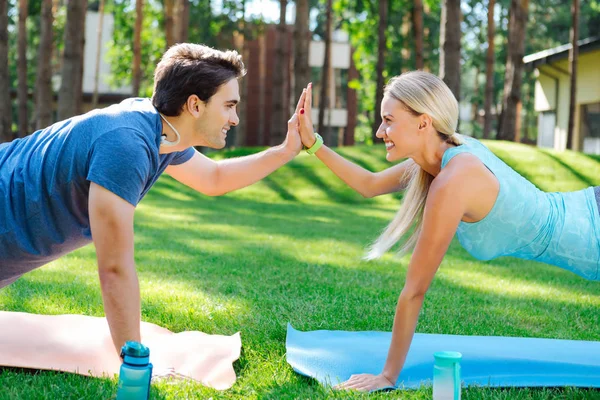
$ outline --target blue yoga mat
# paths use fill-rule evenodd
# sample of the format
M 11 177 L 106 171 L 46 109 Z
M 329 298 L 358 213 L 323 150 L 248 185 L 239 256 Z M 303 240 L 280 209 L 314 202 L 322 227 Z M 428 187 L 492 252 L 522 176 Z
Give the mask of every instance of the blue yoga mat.
M 476 385 L 503 387 L 556 387 L 561 386 L 600 387 L 600 342 L 550 339 L 485 336 L 469 336 L 417 333 L 414 337 L 403 369 L 397 383 L 397 387 L 417 388 L 423 384 L 431 384 L 433 373 L 433 353 L 439 351 L 459 351 L 463 356 L 461 363 L 461 379 L 464 385 Z M 323 384 L 333 385 L 346 380 L 353 374 L 364 373 L 378 374 L 382 371 L 391 339 L 391 333 L 370 331 L 363 332 L 333 331 L 324 330 L 304 332 L 296 330 L 288 323 L 286 343 L 287 360 L 296 372 L 316 379 Z

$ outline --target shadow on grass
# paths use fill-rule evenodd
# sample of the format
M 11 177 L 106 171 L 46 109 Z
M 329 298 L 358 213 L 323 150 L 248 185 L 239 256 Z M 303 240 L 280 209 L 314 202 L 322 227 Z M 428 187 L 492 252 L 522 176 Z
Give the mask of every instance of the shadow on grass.
M 581 181 L 585 183 L 588 186 L 593 186 L 596 184 L 587 177 L 583 175 L 577 170 L 567 163 L 560 158 L 550 152 L 543 150 L 540 151 L 552 159 L 566 169 Z M 600 171 L 600 164 L 598 167 Z
M 298 198 L 291 193 L 282 186 L 277 183 L 272 177 L 268 176 L 261 180 L 272 190 L 277 193 L 282 200 L 298 202 Z
M 591 154 L 581 153 L 583 155 L 587 157 L 592 160 L 596 161 L 596 162 L 600 163 L 600 155 L 595 155 Z

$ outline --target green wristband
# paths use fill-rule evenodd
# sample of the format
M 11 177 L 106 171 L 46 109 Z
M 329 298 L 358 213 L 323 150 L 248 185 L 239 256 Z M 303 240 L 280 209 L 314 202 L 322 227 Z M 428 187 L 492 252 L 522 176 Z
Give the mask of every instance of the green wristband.
M 306 149 L 306 152 L 311 155 L 313 155 L 322 147 L 323 143 L 323 139 L 319 134 L 315 132 L 316 141 L 315 142 L 311 147 Z

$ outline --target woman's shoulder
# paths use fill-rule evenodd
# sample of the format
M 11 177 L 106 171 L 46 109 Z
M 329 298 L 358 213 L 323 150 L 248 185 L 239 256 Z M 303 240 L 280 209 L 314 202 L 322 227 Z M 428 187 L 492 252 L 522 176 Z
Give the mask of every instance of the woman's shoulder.
M 489 179 L 486 166 L 475 154 L 468 152 L 460 152 L 450 159 L 445 167 L 441 169 L 439 174 L 435 177 L 434 181 L 435 187 L 439 188 L 449 186 L 453 186 L 465 191 L 469 191 L 469 188 L 474 188 L 483 183 L 483 180 Z

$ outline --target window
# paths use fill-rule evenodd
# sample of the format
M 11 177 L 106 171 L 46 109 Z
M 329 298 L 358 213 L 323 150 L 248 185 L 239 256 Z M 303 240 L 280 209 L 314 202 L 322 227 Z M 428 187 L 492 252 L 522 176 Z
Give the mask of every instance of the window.
M 581 105 L 581 132 L 583 138 L 600 138 L 600 103 L 595 103 L 591 104 Z

